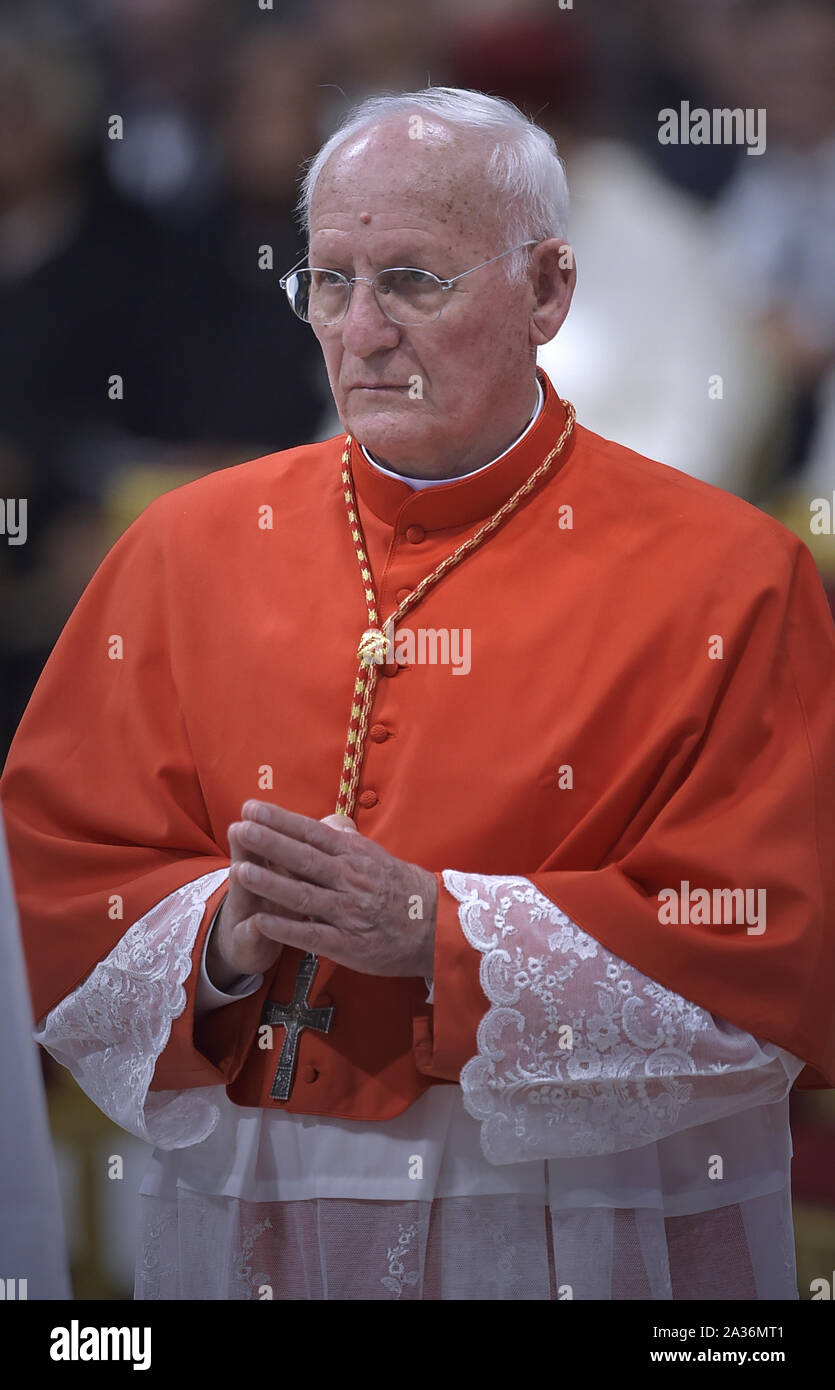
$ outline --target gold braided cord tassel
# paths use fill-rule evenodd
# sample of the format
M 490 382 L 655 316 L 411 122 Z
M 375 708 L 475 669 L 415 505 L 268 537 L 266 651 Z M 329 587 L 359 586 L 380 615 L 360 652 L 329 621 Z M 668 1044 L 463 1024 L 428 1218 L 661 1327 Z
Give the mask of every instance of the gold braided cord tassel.
M 383 632 L 375 628 L 369 628 L 363 633 L 358 650 L 358 658 L 364 665 L 368 666 L 385 662 L 388 654 L 389 640 Z
M 336 813 L 353 817 L 357 791 L 380 662 L 387 659 L 389 643 L 386 633 L 395 631 L 398 623 L 446 573 L 459 564 L 491 535 L 517 508 L 548 472 L 555 459 L 561 455 L 573 431 L 576 411 L 570 402 L 562 401 L 566 411 L 565 425 L 555 446 L 527 479 L 497 511 L 423 579 L 392 613 L 385 623 L 379 624 L 376 597 L 354 490 L 350 466 L 351 435 L 347 435 L 342 457 L 342 481 L 350 528 L 355 547 L 365 594 L 368 616 L 368 627 L 362 635 L 358 649 L 359 670 L 355 684 Z

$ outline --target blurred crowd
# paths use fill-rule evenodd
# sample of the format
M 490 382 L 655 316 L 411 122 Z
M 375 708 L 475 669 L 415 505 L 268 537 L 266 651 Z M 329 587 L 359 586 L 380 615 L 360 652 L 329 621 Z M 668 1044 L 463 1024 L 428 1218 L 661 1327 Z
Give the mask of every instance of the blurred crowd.
M 567 167 L 579 282 L 569 319 L 540 361 L 585 426 L 734 492 L 776 514 L 808 543 L 835 595 L 835 18 L 832 0 L 437 0 L 29 0 L 0 0 L 0 499 L 27 499 L 25 545 L 0 534 L 0 736 L 4 751 L 59 629 L 109 545 L 155 494 L 210 471 L 339 431 L 315 337 L 289 311 L 277 281 L 306 251 L 294 213 L 300 170 L 350 105 L 368 94 L 443 84 L 476 88 L 510 98 L 552 133 Z M 660 144 L 659 112 L 690 108 L 749 108 L 767 113 L 767 150 L 750 155 L 743 144 Z M 796 1112 L 796 1166 L 810 1202 L 831 1200 L 835 1131 L 802 1105 Z M 810 505 L 818 497 L 829 501 L 830 533 L 810 529 Z M 816 1126 L 815 1143 L 797 1145 L 806 1116 Z

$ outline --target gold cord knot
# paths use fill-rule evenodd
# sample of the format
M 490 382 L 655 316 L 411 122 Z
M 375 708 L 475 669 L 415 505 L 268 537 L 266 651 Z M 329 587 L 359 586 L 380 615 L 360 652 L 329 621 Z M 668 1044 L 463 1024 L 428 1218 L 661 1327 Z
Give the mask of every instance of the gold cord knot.
M 379 629 L 369 628 L 363 634 L 360 641 L 357 654 L 359 659 L 365 666 L 369 666 L 385 662 L 389 647 L 389 641 L 385 634 Z

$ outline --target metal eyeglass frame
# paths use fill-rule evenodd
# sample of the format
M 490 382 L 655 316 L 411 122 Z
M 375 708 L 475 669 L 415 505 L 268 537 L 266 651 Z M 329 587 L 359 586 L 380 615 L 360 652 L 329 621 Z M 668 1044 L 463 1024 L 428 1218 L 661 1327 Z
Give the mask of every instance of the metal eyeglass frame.
M 347 285 L 349 292 L 343 312 L 339 318 L 317 325 L 321 327 L 333 326 L 343 320 L 347 314 L 350 306 L 354 284 L 359 281 L 370 285 L 377 305 L 386 318 L 400 326 L 422 326 L 422 324 L 404 324 L 392 318 L 378 298 L 375 283 L 379 277 L 394 270 L 413 270 L 434 279 L 443 293 L 437 313 L 432 319 L 423 320 L 427 323 L 435 322 L 439 318 L 445 303 L 447 293 L 458 280 L 518 250 L 540 244 L 535 238 L 508 249 L 449 279 L 441 279 L 430 272 L 414 266 L 392 266 L 380 271 L 372 278 L 356 276 L 348 278 L 340 272 L 321 267 L 303 267 L 310 270 L 319 270 L 329 274 L 338 276 Z M 291 308 L 295 312 L 287 288 L 288 280 L 304 263 L 306 255 L 279 280 L 280 287 L 284 290 Z M 301 320 L 310 324 L 309 319 Z

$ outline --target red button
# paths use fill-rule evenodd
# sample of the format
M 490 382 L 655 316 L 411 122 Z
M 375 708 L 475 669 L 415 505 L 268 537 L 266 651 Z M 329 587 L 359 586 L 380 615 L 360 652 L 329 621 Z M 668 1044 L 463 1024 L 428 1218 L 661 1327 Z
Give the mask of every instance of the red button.
M 420 544 L 425 538 L 425 530 L 420 524 L 413 524 L 408 527 L 405 532 L 405 536 L 408 541 L 413 544 Z
M 386 678 L 390 678 L 396 676 L 400 672 L 407 669 L 406 665 L 400 665 L 396 663 L 392 663 L 382 666 L 380 669 L 381 674 Z
M 387 740 L 389 736 L 389 731 L 384 724 L 378 723 L 371 726 L 369 732 L 369 736 L 375 743 L 381 743 Z
M 373 808 L 378 802 L 378 796 L 373 790 L 369 789 L 362 792 L 358 799 L 360 805 L 364 808 Z
M 396 597 L 398 604 L 403 602 L 411 595 L 412 591 L 410 588 L 401 588 L 396 592 Z
M 307 1064 L 301 1070 L 301 1079 L 308 1084 L 315 1082 L 319 1074 L 318 1069 L 314 1066 Z

